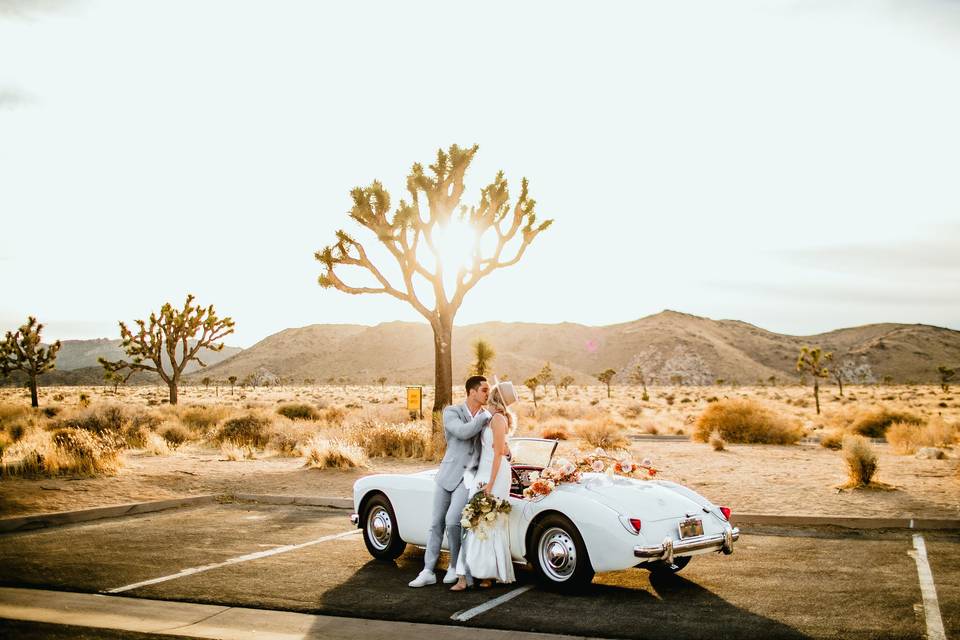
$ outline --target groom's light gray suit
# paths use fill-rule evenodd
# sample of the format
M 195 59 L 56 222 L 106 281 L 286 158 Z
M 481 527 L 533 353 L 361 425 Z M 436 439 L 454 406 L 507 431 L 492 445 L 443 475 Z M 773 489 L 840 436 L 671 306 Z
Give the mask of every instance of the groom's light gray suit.
M 463 483 L 464 470 L 477 470 L 481 446 L 478 435 L 492 416 L 483 408 L 473 418 L 464 402 L 463 404 L 447 406 L 442 413 L 446 443 L 446 450 L 435 478 L 436 486 L 434 494 L 432 521 L 424 561 L 425 570 L 434 571 L 445 532 L 447 537 L 452 567 L 456 564 L 461 544 L 461 514 L 467 500 L 467 490 Z

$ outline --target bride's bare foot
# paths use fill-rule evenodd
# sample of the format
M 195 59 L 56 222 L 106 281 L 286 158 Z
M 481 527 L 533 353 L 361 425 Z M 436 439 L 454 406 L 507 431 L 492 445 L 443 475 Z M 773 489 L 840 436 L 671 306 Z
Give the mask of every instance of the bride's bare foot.
M 480 581 L 478 585 L 481 588 L 490 588 L 494 585 L 493 584 L 492 580 L 487 579 Z
M 450 589 L 450 591 L 463 591 L 467 589 L 466 577 L 462 576 L 458 576 L 458 580 L 456 584 L 453 585 Z

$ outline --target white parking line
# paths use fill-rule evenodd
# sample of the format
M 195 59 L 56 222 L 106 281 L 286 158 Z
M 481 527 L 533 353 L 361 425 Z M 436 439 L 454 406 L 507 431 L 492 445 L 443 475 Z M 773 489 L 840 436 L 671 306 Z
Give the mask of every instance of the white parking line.
M 299 549 L 334 539 L 346 537 L 360 533 L 359 529 L 326 536 L 300 544 L 282 546 L 272 549 L 248 554 L 217 563 L 184 569 L 177 573 L 103 591 L 101 592 L 106 594 L 118 593 L 162 582 L 176 579 L 226 566 L 263 558 Z
M 913 534 L 913 541 L 914 551 L 909 553 L 916 561 L 922 595 L 927 628 L 927 640 L 946 640 L 945 632 L 938 603 L 936 591 L 931 570 L 929 566 L 924 539 L 920 534 Z
M 457 621 L 465 621 L 496 607 L 532 589 L 534 585 L 525 585 L 475 607 L 468 609 L 459 611 L 452 615 L 451 619 Z

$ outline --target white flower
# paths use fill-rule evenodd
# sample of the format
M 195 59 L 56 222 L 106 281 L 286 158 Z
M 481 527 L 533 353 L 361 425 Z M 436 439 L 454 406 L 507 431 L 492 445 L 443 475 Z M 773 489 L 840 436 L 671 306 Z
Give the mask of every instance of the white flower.
M 641 463 L 641 466 L 643 466 L 647 467 L 652 466 L 652 461 L 648 458 L 644 458 Z
M 493 511 L 485 515 L 486 520 L 490 521 L 494 521 L 497 517 L 497 512 Z
M 466 518 L 463 518 L 460 523 L 463 528 L 470 528 L 471 524 L 470 520 Z
M 633 470 L 633 465 L 630 461 L 625 461 L 621 463 L 621 468 L 623 472 L 628 474 L 632 472 Z
M 607 455 L 606 454 L 603 448 L 597 447 L 594 452 L 594 455 L 601 456 Z
M 604 463 L 600 460 L 594 460 L 592 464 L 592 468 L 595 472 L 599 473 L 603 471 L 604 469 Z
M 533 471 L 528 474 L 528 479 L 531 483 L 537 481 L 540 477 L 540 472 L 536 471 Z

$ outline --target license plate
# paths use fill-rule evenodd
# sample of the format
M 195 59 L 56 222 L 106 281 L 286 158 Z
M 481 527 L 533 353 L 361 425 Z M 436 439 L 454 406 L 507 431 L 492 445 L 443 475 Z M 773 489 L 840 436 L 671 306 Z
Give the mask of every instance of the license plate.
M 695 519 L 691 518 L 691 519 L 684 520 L 679 523 L 679 528 L 680 538 L 683 539 L 692 537 L 703 536 L 703 530 L 702 521 L 699 519 Z

